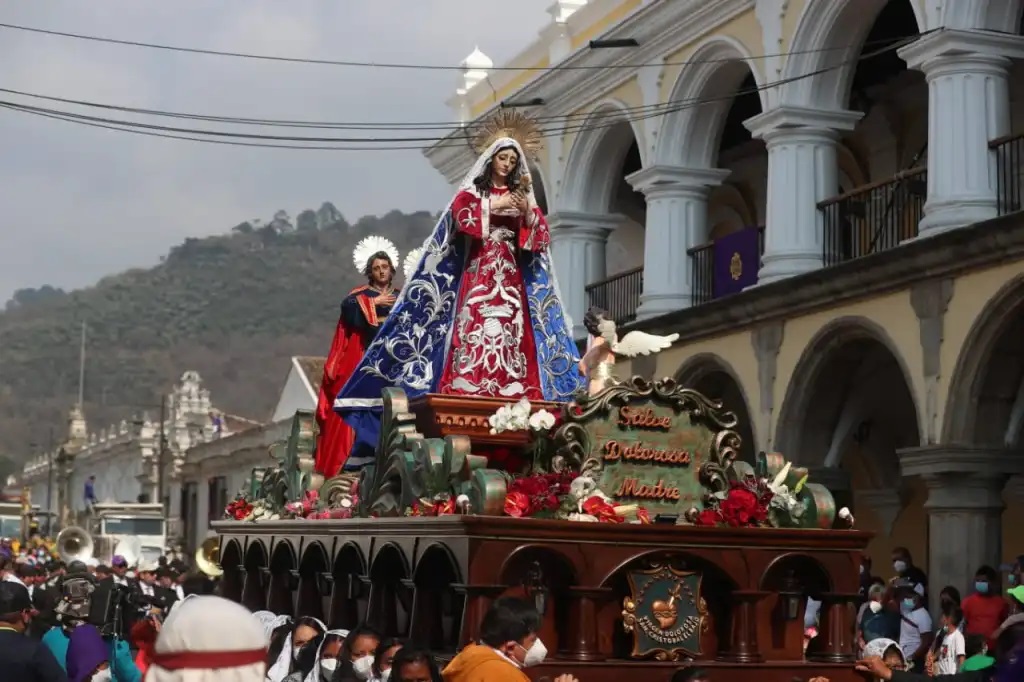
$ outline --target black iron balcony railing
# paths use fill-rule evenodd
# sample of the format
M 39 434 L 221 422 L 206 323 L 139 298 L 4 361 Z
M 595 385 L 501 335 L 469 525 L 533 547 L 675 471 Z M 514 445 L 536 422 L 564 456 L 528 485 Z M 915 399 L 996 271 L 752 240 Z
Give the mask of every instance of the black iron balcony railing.
M 626 271 L 621 272 L 603 280 L 587 285 L 585 289 L 589 305 L 598 307 L 608 312 L 617 325 L 635 321 L 643 286 L 643 266 Z
M 721 286 L 716 285 L 716 263 L 719 259 L 717 251 L 723 246 L 713 241 L 690 249 L 686 252 L 691 260 L 691 273 L 692 297 L 693 305 L 699 305 L 731 293 L 736 293 L 735 289 L 726 292 Z M 757 227 L 758 253 L 764 255 L 764 227 Z M 749 283 L 756 283 L 756 273 L 749 273 L 744 280 Z M 725 267 L 725 264 L 718 264 L 717 267 Z M 760 267 L 759 261 L 756 268 Z M 746 228 L 752 230 L 756 228 Z
M 989 144 L 990 148 L 996 155 L 997 189 L 997 207 L 999 215 L 1004 215 L 1018 211 L 1022 209 L 1022 189 L 1024 189 L 1024 173 L 1024 134 L 1017 134 L 994 139 Z
M 922 218 L 927 194 L 927 176 L 925 168 L 920 167 L 898 173 L 891 178 L 866 185 L 819 203 L 818 207 L 824 216 L 823 262 L 826 267 L 896 247 L 903 241 L 917 236 L 919 223 Z

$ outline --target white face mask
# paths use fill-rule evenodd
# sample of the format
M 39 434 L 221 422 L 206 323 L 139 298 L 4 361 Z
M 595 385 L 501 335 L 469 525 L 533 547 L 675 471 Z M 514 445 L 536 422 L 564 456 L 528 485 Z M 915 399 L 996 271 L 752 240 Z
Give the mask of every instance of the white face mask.
M 871 601 L 869 604 L 869 608 L 871 612 L 877 614 L 882 610 L 882 603 L 875 601 Z
M 327 659 L 321 659 L 320 664 L 321 674 L 328 679 L 332 679 L 333 675 L 337 668 L 338 664 L 338 659 L 334 658 L 329 658 Z
M 110 668 L 108 668 L 95 673 L 91 678 L 91 682 L 111 682 L 112 678 L 112 672 Z
M 538 637 L 526 652 L 523 662 L 523 667 L 531 667 L 542 663 L 545 659 L 548 652 L 546 647 Z
M 369 655 L 356 659 L 352 664 L 355 675 L 361 680 L 369 680 L 372 675 L 372 668 L 374 657 Z

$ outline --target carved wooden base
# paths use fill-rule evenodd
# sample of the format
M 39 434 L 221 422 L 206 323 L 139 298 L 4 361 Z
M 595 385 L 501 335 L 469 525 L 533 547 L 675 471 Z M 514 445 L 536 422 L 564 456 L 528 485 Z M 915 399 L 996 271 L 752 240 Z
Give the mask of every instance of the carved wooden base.
M 464 397 L 435 394 L 428 394 L 411 400 L 409 404 L 410 411 L 416 416 L 416 429 L 427 438 L 443 438 L 450 435 L 468 436 L 474 446 L 525 447 L 529 441 L 529 432 L 517 431 L 492 434 L 489 419 L 500 407 L 517 401 L 513 399 Z M 559 403 L 536 401 L 531 403 L 534 412 L 544 409 L 557 415 L 563 406 Z

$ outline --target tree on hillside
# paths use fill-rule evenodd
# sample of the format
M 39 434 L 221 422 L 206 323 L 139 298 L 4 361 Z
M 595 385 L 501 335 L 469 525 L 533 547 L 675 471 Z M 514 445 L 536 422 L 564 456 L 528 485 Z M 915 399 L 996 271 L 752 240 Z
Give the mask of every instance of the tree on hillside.
M 291 218 L 287 211 L 281 209 L 276 212 L 269 224 L 277 233 L 282 234 L 294 231 L 294 227 L 291 221 Z
M 24 288 L 15 291 L 11 298 L 6 304 L 6 310 L 12 310 L 25 306 L 36 304 L 62 297 L 67 294 L 62 289 L 53 287 L 49 285 L 45 285 L 39 288 Z
M 254 232 L 254 227 L 249 221 L 245 221 L 232 228 L 232 232 L 240 234 L 250 234 Z
M 296 219 L 296 231 L 303 232 L 315 231 L 319 229 L 318 220 L 316 212 L 310 209 L 306 209 L 299 213 Z
M 321 230 L 329 228 L 336 229 L 348 229 L 348 224 L 340 211 L 330 202 L 324 202 L 318 210 L 317 215 L 318 226 Z

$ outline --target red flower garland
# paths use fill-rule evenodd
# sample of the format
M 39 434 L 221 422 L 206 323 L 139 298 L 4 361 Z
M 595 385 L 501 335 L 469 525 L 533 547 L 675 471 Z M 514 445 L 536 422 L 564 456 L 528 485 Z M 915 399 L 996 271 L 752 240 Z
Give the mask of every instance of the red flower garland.
M 559 473 L 533 474 L 514 479 L 508 486 L 504 505 L 504 514 L 519 518 L 532 516 L 538 513 L 557 511 L 562 503 L 562 498 L 569 494 L 570 485 L 578 474 L 570 471 Z
M 243 498 L 240 497 L 229 503 L 225 509 L 225 515 L 238 521 L 244 520 L 253 512 L 253 505 Z
M 755 480 L 751 479 L 746 481 L 732 483 L 726 497 L 698 514 L 694 525 L 705 526 L 756 527 L 765 525 L 768 520 L 768 510 L 772 495 L 767 486 Z

